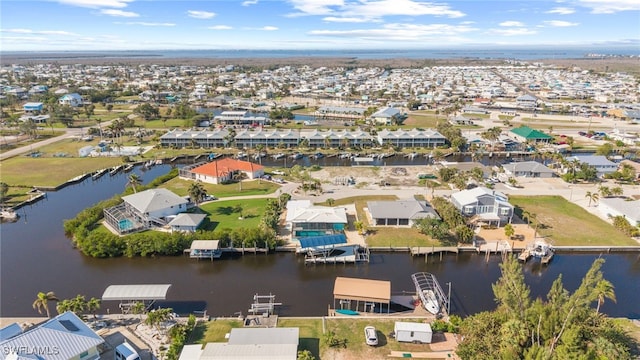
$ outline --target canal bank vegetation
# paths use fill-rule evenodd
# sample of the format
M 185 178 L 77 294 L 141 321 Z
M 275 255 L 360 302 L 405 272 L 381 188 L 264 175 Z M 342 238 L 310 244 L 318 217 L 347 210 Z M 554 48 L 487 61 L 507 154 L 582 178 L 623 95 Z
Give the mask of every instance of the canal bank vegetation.
M 182 254 L 183 250 L 189 247 L 192 241 L 198 239 L 213 239 L 220 240 L 220 247 L 259 247 L 273 249 L 278 245 L 276 232 L 280 215 L 290 198 L 290 194 L 283 194 L 277 199 L 252 199 L 239 201 L 213 202 L 203 205 L 201 210 L 210 215 L 202 229 L 194 233 L 172 232 L 173 233 L 149 230 L 123 236 L 117 236 L 100 224 L 104 208 L 115 206 L 122 201 L 121 196 L 116 196 L 83 210 L 73 219 L 64 221 L 65 234 L 72 239 L 75 246 L 87 256 L 102 258 L 125 256 L 129 257 L 140 256 L 166 256 Z M 177 176 L 179 170 L 173 169 L 167 174 L 157 178 L 139 190 L 155 188 Z
M 240 184 L 235 182 L 224 184 L 217 184 L 201 183 L 207 194 L 215 195 L 217 198 L 221 198 L 238 196 L 261 195 L 267 195 L 273 193 L 278 190 L 281 186 L 272 182 L 264 180 L 253 180 L 251 181 L 244 181 Z M 166 188 L 171 191 L 180 196 L 188 195 L 189 188 L 194 182 L 176 177 L 164 183 L 161 187 Z
M 515 206 L 515 214 L 529 223 L 536 231 L 538 235 L 549 239 L 556 246 L 633 246 L 638 244 L 627 235 L 613 226 L 579 206 L 572 203 L 560 196 L 519 196 L 511 195 L 508 200 Z
M 461 327 L 462 340 L 457 349 L 458 356 L 462 359 L 486 359 L 490 358 L 511 359 L 631 359 L 631 351 L 637 347 L 637 343 L 618 323 L 602 314 L 599 310 L 604 301 L 616 301 L 615 292 L 612 284 L 604 278 L 601 269 L 605 259 L 596 259 L 576 290 L 571 292 L 564 288 L 561 274 L 553 283 L 545 299 L 531 299 L 529 287 L 525 283 L 522 268 L 515 258 L 509 257 L 500 266 L 503 274 L 493 286 L 494 295 L 498 306 L 496 310 L 483 312 L 470 316 L 463 321 Z

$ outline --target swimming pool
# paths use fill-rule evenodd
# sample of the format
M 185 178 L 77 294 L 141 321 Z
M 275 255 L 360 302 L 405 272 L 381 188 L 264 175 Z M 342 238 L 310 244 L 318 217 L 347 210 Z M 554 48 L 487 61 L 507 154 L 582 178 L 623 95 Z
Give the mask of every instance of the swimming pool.
M 323 236 L 328 235 L 326 231 L 310 230 L 305 230 L 301 231 L 297 231 L 296 234 L 297 237 L 306 237 L 319 236 Z

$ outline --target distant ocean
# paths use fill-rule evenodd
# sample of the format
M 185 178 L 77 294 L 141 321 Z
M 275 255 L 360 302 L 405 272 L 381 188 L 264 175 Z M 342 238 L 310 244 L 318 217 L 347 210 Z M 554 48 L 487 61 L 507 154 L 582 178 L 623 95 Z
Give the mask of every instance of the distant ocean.
M 617 47 L 613 48 L 597 47 L 563 48 L 506 48 L 484 49 L 476 48 L 454 49 L 418 49 L 400 50 L 396 49 L 356 50 L 152 50 L 130 51 L 96 51 L 78 52 L 74 51 L 28 52 L 2 52 L 3 56 L 16 59 L 49 60 L 66 59 L 119 58 L 138 58 L 145 59 L 162 58 L 167 59 L 180 58 L 280 58 L 321 57 L 333 58 L 378 59 L 405 58 L 410 59 L 452 59 L 456 58 L 487 59 L 515 59 L 519 60 L 584 58 L 589 54 L 598 54 L 610 56 L 640 56 L 640 47 Z

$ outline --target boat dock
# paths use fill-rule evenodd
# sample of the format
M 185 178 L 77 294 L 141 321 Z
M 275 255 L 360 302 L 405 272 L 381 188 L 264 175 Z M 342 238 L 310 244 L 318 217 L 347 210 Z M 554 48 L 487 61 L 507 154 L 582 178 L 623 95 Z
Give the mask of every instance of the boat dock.
M 106 169 L 102 169 L 95 171 L 92 175 L 92 179 L 95 180 L 99 179 L 101 177 L 105 174 L 107 173 L 108 169 L 104 168 Z
M 530 249 L 524 249 L 518 256 L 518 260 L 524 262 L 528 261 L 531 256 L 532 256 L 531 251 Z
M 345 264 L 350 263 L 369 262 L 370 257 L 370 253 L 368 248 L 357 245 L 349 244 L 351 245 L 342 245 L 313 250 L 308 250 L 305 256 L 305 264 L 330 263 L 336 264 L 341 263 Z
M 189 254 L 190 258 L 201 259 L 209 259 L 212 261 L 221 257 L 222 253 L 219 247 L 219 240 L 194 240 L 189 248 L 184 250 L 184 252 Z

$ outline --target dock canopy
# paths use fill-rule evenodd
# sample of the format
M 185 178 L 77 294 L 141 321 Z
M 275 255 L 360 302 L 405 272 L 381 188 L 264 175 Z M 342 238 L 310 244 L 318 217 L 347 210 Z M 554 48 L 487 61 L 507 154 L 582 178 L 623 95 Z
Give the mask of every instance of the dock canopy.
M 358 301 L 383 303 L 389 304 L 391 297 L 391 285 L 390 281 L 373 280 L 341 277 L 337 277 L 335 281 L 334 290 L 334 299 L 338 299 Z
M 206 250 L 211 251 L 219 249 L 219 240 L 194 240 L 190 246 L 190 250 Z
M 346 235 L 342 234 L 338 234 L 334 235 L 318 236 L 299 238 L 300 245 L 303 250 L 311 248 L 317 248 L 347 243 Z
M 171 286 L 171 284 L 141 284 L 137 285 L 109 285 L 102 296 L 102 301 L 146 301 L 165 300 L 168 290 Z

